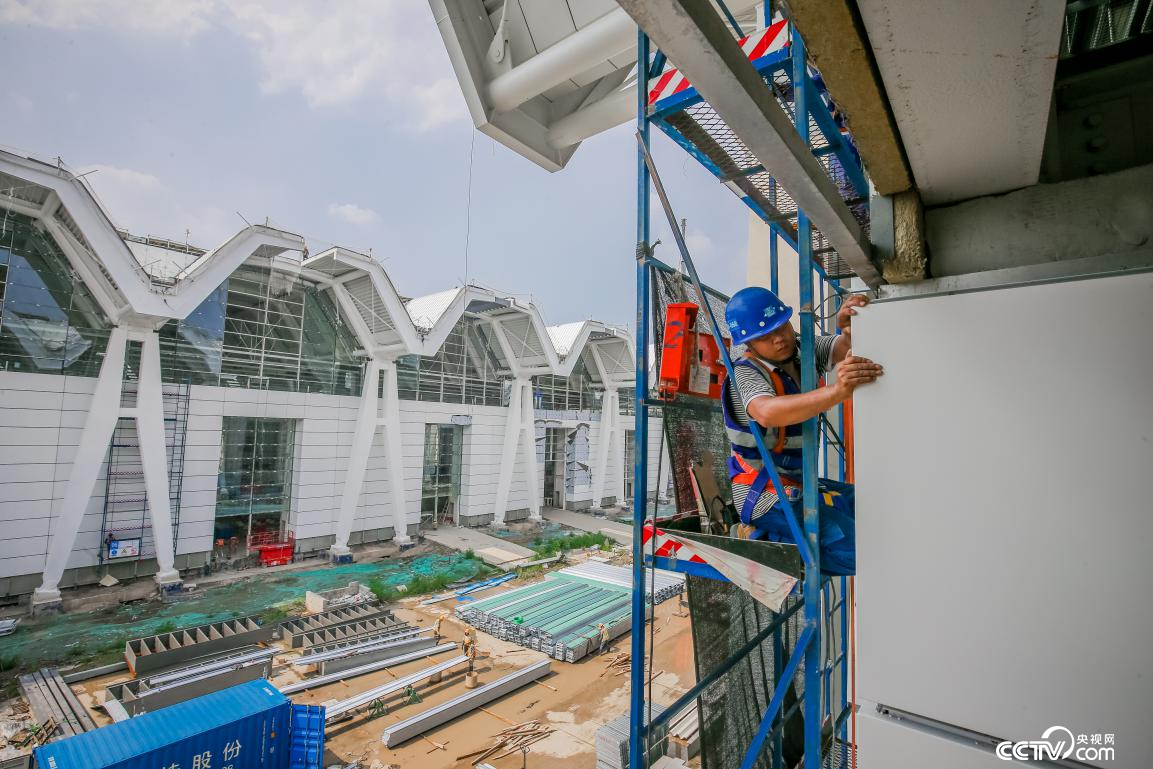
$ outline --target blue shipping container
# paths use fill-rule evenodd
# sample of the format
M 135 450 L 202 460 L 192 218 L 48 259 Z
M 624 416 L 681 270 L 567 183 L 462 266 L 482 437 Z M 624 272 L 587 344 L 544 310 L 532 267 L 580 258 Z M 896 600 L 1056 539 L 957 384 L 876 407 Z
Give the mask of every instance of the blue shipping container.
M 39 769 L 287 769 L 289 760 L 291 702 L 266 680 L 257 680 L 232 687 L 37 748 L 34 753 Z

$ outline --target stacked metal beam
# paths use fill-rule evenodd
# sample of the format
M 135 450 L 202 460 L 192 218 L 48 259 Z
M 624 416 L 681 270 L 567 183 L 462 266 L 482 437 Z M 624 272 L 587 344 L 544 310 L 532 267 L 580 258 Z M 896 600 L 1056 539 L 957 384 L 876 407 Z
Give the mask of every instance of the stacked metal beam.
M 332 631 L 338 628 L 371 620 L 393 620 L 392 612 L 384 608 L 378 603 L 369 604 L 343 607 L 307 616 L 283 621 L 280 626 L 280 638 L 287 642 L 290 648 L 299 648 L 304 644 L 303 638 L 307 634 L 322 630 Z
M 184 664 L 198 658 L 271 640 L 275 630 L 273 626 L 262 626 L 258 617 L 250 616 L 236 619 L 212 623 L 149 637 L 126 641 L 125 659 L 130 671 L 135 676 Z
M 626 713 L 613 719 L 596 731 L 596 769 L 626 769 L 629 765 L 629 750 L 630 716 Z M 648 766 L 656 762 L 663 754 L 662 748 L 666 730 L 663 727 L 651 736 L 649 755 L 644 763 Z M 663 707 L 654 703 L 651 707 L 649 718 L 660 715 L 664 711 Z
M 586 580 L 620 586 L 630 591 L 632 587 L 632 576 L 631 569 L 593 561 L 583 563 L 561 569 L 558 574 L 581 578 Z M 685 581 L 685 575 L 669 571 L 648 569 L 646 573 L 646 594 L 655 586 L 655 603 L 659 604 L 683 592 Z
M 629 629 L 631 573 L 626 569 L 596 562 L 562 570 L 540 582 L 461 606 L 456 609 L 457 616 L 475 627 L 503 640 L 509 640 L 567 662 L 575 662 L 599 647 L 600 633 L 598 626 L 602 624 L 608 628 L 610 641 Z M 683 591 L 683 578 L 659 571 L 655 582 L 657 604 Z

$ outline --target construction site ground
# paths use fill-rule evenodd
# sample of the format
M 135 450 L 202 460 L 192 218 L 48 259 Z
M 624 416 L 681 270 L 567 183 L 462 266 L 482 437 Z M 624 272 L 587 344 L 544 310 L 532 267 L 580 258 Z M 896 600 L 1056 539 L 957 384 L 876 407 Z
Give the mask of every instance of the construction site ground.
M 343 721 L 329 724 L 324 766 L 359 764 L 362 769 L 470 767 L 474 757 L 458 758 L 492 745 L 493 735 L 513 724 L 536 720 L 554 733 L 531 746 L 529 753 L 485 759 L 499 769 L 518 767 L 553 767 L 564 761 L 565 769 L 593 769 L 596 764 L 596 731 L 601 725 L 629 710 L 629 684 L 627 667 L 607 668 L 615 653 L 628 652 L 630 635 L 617 638 L 603 656 L 590 656 L 574 664 L 552 660 L 552 672 L 545 678 L 395 748 L 386 748 L 380 740 L 385 726 L 409 718 L 468 691 L 465 687 L 465 664 L 445 674 L 439 683 L 423 682 L 417 690 L 424 702 L 409 704 L 402 691 L 383 698 L 389 712 L 376 716 L 366 709 Z M 695 681 L 691 629 L 687 613 L 676 598 L 659 605 L 654 615 L 655 651 L 652 696 L 657 703 L 670 704 Z M 341 700 L 416 672 L 460 654 L 460 649 L 432 658 L 418 660 L 293 695 L 293 702 L 315 704 Z M 477 671 L 482 686 L 547 656 L 478 631 Z M 426 628 L 443 616 L 441 633 L 446 641 L 462 642 L 467 625 L 454 617 L 455 598 L 420 607 L 423 596 L 402 600 L 394 609 L 398 618 Z M 125 671 L 74 684 L 73 689 L 99 725 L 111 722 L 99 704 L 108 685 L 128 679 Z M 284 686 L 305 677 L 304 669 L 290 665 L 296 651 L 277 655 L 272 682 Z M 538 574 L 473 594 L 479 598 L 541 579 Z

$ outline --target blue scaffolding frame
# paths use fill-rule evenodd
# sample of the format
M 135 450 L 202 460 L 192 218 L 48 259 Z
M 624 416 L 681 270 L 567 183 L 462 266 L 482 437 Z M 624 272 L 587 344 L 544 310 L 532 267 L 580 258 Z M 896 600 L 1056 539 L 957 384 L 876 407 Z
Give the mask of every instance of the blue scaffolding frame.
M 629 766 L 645 767 L 649 738 L 752 652 L 771 639 L 774 662 L 773 694 L 740 767 L 752 769 L 763 756 L 767 740 L 771 768 L 782 769 L 782 737 L 785 721 L 799 707 L 804 713 L 804 768 L 824 767 L 829 752 L 822 744 L 822 726 L 830 722 L 841 745 L 848 746 L 847 722 L 853 706 L 849 701 L 848 601 L 849 579 L 821 577 L 818 538 L 818 467 L 846 480 L 843 407 L 837 407 L 836 428 L 823 414 L 803 423 L 802 515 L 799 524 L 788 498 L 781 497 L 805 571 L 798 586 L 801 598 L 659 715 L 645 718 L 645 568 L 664 568 L 713 579 L 725 579 L 709 566 L 643 555 L 643 530 L 647 516 L 634 514 Z M 725 183 L 736 177 L 761 177 L 763 190 L 768 172 L 759 165 L 728 173 L 673 124 L 674 117 L 705 102 L 692 87 L 650 106 L 647 83 L 662 72 L 666 57 L 650 50 L 648 37 L 640 30 L 638 42 L 637 126 L 637 251 L 636 391 L 634 473 L 634 511 L 647 510 L 649 387 L 651 315 L 651 268 L 672 269 L 653 258 L 649 244 L 651 192 L 656 190 L 698 297 L 706 295 L 647 149 L 653 124 Z M 770 88 L 776 77 L 787 85 L 776 92 L 785 109 L 790 110 L 797 130 L 840 188 L 847 206 L 867 207 L 868 189 L 859 156 L 815 70 L 807 64 L 803 42 L 789 24 L 789 45 L 751 62 Z M 782 211 L 777 201 L 792 202 L 768 177 L 769 196 L 748 194 L 749 187 L 733 187 L 742 201 L 770 226 L 771 289 L 779 290 L 777 236 L 783 239 L 797 252 L 799 263 L 801 386 L 805 392 L 816 388 L 815 338 L 818 331 L 827 332 L 829 315 L 820 313 L 826 301 L 845 293 L 838 280 L 845 275 L 829 275 L 828 264 L 814 259 L 814 232 L 803 210 Z M 701 301 L 730 377 L 734 368 L 716 318 L 707 303 Z M 798 611 L 803 614 L 802 631 L 786 657 L 783 633 L 787 621 Z M 753 425 L 754 439 L 775 487 L 783 488 L 759 429 Z M 788 713 L 782 713 L 786 691 L 800 669 L 805 687 Z M 849 752 L 842 746 L 834 766 L 847 766 Z M 839 678 L 839 696 L 834 695 L 834 677 Z

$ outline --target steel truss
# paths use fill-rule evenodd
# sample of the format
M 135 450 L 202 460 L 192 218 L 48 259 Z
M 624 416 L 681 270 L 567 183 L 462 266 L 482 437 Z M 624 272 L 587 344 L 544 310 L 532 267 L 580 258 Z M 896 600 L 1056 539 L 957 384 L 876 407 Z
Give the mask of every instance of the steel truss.
M 781 497 L 804 567 L 804 579 L 798 583 L 799 601 L 791 602 L 770 624 L 661 713 L 646 720 L 645 566 L 665 568 L 714 579 L 725 579 L 712 568 L 663 558 L 645 558 L 643 546 L 644 515 L 634 515 L 631 659 L 631 711 L 630 766 L 643 767 L 651 739 L 714 684 L 763 644 L 772 641 L 775 664 L 772 696 L 740 767 L 750 769 L 767 759 L 771 769 L 783 769 L 782 743 L 785 721 L 799 707 L 804 713 L 804 769 L 849 765 L 848 719 L 853 709 L 849 699 L 849 577 L 821 577 L 818 541 L 818 467 L 841 480 L 846 480 L 846 422 L 843 407 L 837 407 L 835 419 L 813 418 L 803 424 L 803 527 L 798 521 L 787 498 Z M 826 298 L 837 306 L 845 290 L 839 282 L 853 276 L 800 209 L 692 87 L 650 105 L 647 84 L 662 74 L 666 57 L 651 50 L 646 34 L 638 32 L 638 65 L 646 70 L 637 87 L 637 286 L 634 510 L 644 510 L 647 503 L 650 342 L 652 324 L 651 269 L 671 269 L 652 257 L 650 238 L 650 194 L 655 189 L 698 297 L 706 296 L 648 150 L 652 125 L 657 127 L 712 172 L 799 254 L 799 309 L 802 391 L 816 388 L 815 336 L 832 328 Z M 869 193 L 858 155 L 816 71 L 807 64 L 803 41 L 789 26 L 790 44 L 752 62 L 840 191 L 845 204 L 863 226 L 867 226 Z M 730 376 L 734 370 L 714 311 L 702 303 Z M 786 657 L 783 637 L 787 621 L 799 611 L 803 618 L 800 635 Z M 757 446 L 775 487 L 783 488 L 759 429 L 753 425 Z M 785 694 L 798 672 L 805 684 L 796 704 L 784 713 Z M 777 239 L 770 244 L 771 289 L 778 291 Z

